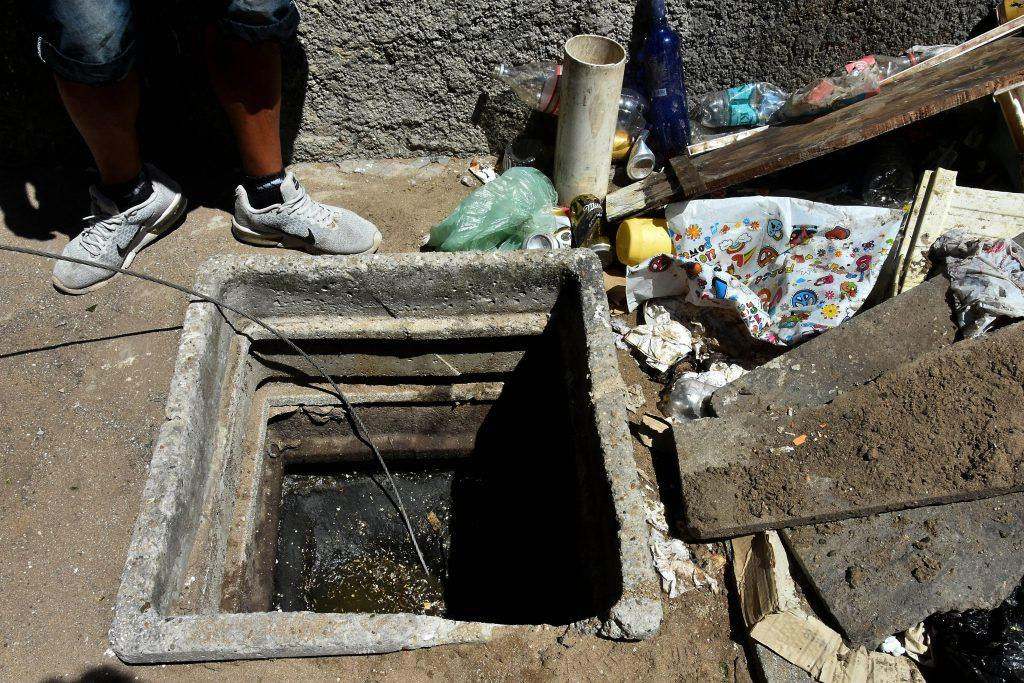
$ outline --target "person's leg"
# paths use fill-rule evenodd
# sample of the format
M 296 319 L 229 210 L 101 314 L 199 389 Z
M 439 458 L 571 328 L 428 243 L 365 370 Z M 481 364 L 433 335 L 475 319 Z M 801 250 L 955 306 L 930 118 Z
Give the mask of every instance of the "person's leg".
M 39 38 L 38 55 L 54 72 L 59 92 L 71 118 L 92 153 L 100 173 L 100 184 L 90 189 L 95 216 L 90 217 L 81 233 L 66 245 L 63 254 L 118 267 L 130 265 L 136 254 L 172 225 L 184 210 L 185 202 L 177 185 L 151 166 L 142 165 L 135 125 L 139 108 L 139 82 L 135 73 L 130 0 L 49 0 L 45 31 Z M 94 289 L 109 280 L 113 273 L 102 268 L 60 261 L 54 267 L 53 284 L 62 292 L 78 294 Z
M 347 210 L 322 204 L 312 199 L 293 176 L 284 170 L 281 147 L 280 116 L 282 84 L 280 42 L 292 36 L 298 24 L 298 13 L 292 0 L 228 0 L 221 21 L 207 32 L 207 58 L 212 82 L 225 111 L 238 145 L 244 177 L 236 192 L 233 234 L 241 240 L 254 245 L 294 247 L 315 253 L 350 254 L 376 251 L 382 236 L 373 224 Z
M 281 90 L 281 61 L 279 44 L 270 40 L 251 42 L 225 35 L 214 27 L 209 27 L 206 37 L 207 60 L 211 81 L 227 117 L 238 146 L 243 174 L 254 177 L 281 173 L 283 169 L 280 134 Z
M 137 75 L 133 69 L 125 78 L 110 84 L 94 85 L 75 82 L 55 75 L 60 96 L 71 119 L 86 143 L 96 163 L 102 184 L 116 185 L 128 182 L 136 178 L 142 170 L 142 164 L 136 126 L 139 109 L 139 88 Z
M 38 54 L 54 73 L 59 91 L 69 115 L 85 141 L 97 165 L 102 182 L 114 184 L 127 182 L 141 173 L 141 163 L 136 127 L 139 105 L 138 81 L 134 71 L 134 41 L 130 0 L 50 0 L 47 9 L 44 33 L 39 37 Z

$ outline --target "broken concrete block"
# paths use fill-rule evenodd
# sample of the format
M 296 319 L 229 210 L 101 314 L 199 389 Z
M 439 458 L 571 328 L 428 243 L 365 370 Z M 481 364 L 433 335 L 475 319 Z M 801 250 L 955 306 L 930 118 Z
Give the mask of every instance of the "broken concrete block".
M 991 609 L 1000 604 L 1019 583 L 1024 572 L 1020 559 L 1024 554 L 1024 493 L 996 498 L 916 509 L 784 530 L 781 535 L 810 582 L 852 647 L 876 648 L 887 636 L 906 630 L 934 613 L 954 610 Z

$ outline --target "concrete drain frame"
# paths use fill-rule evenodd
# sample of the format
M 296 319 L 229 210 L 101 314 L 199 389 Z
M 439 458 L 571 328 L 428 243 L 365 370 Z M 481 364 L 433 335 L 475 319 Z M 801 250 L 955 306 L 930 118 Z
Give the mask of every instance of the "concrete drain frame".
M 636 471 L 599 261 L 585 249 L 557 252 L 380 255 L 369 257 L 216 257 L 204 264 L 197 289 L 267 320 L 321 362 L 356 404 L 378 423 L 369 426 L 390 465 L 432 453 L 456 453 L 454 468 L 469 462 L 495 480 L 518 474 L 555 457 L 574 474 L 577 506 L 567 539 L 579 552 L 583 602 L 554 617 L 617 639 L 646 639 L 657 633 L 662 617 L 659 587 L 649 552 L 643 502 Z M 258 326 L 208 303 L 194 302 L 188 307 L 167 405 L 128 554 L 111 632 L 112 649 L 126 662 L 143 663 L 376 653 L 486 640 L 501 633 L 551 622 L 496 605 L 476 611 L 472 595 L 453 610 L 466 619 L 408 613 L 273 611 L 282 476 L 287 467 L 319 462 L 371 462 L 341 429 L 343 413 L 314 370 Z M 532 412 L 531 392 L 556 395 L 553 383 L 564 383 L 566 422 Z M 313 417 L 304 439 L 283 443 L 274 422 L 299 413 Z M 522 479 L 521 501 L 543 533 L 544 504 L 560 496 L 534 493 Z M 530 459 L 529 439 L 544 440 L 553 429 L 569 434 L 568 441 Z M 471 497 L 476 507 L 463 502 L 462 520 L 482 514 L 491 487 Z M 517 566 L 528 571 L 544 561 L 525 544 Z M 498 470 L 487 466 L 505 435 L 513 435 Z M 401 428 L 419 414 L 427 416 L 419 432 Z M 428 531 L 413 500 L 408 506 L 418 529 Z M 543 588 L 545 577 L 538 568 L 532 585 Z M 504 493 L 506 502 L 520 500 L 518 489 Z M 316 433 L 322 418 L 335 432 Z M 562 372 L 546 384 L 551 367 Z M 524 374 L 535 365 L 547 374 Z M 514 529 L 515 520 L 495 529 Z

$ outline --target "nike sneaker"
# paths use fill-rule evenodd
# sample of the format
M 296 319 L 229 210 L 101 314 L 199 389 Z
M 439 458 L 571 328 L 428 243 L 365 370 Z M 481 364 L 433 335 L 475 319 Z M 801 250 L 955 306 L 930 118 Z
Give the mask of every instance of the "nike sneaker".
M 80 234 L 70 241 L 63 251 L 63 255 L 127 269 L 139 252 L 172 227 L 185 211 L 186 201 L 181 192 L 180 186 L 152 165 L 145 164 L 153 189 L 152 194 L 144 201 L 123 211 L 96 186 L 90 188 L 93 215 L 86 218 L 86 224 Z M 77 295 L 92 291 L 106 284 L 116 273 L 97 266 L 85 265 L 59 260 L 53 270 L 53 283 L 56 289 L 64 293 Z
M 233 234 L 240 241 L 257 246 L 270 246 L 297 249 L 313 254 L 333 254 L 342 255 L 374 253 L 383 239 L 375 225 L 346 209 L 320 203 L 310 197 L 292 173 L 287 172 L 281 186 L 282 202 L 262 209 L 253 209 L 243 186 L 237 186 L 234 217 L 232 227 Z

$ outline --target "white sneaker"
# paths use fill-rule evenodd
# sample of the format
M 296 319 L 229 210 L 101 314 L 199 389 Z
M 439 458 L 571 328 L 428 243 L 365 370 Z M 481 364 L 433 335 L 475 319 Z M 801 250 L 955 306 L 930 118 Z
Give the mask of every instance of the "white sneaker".
M 141 203 L 122 212 L 113 201 L 108 198 L 95 186 L 90 187 L 93 215 L 86 218 L 86 225 L 80 234 L 70 241 L 63 251 L 63 255 L 97 262 L 106 265 L 123 268 L 129 267 L 138 253 L 171 227 L 184 212 L 186 203 L 179 186 L 154 166 L 147 164 L 146 169 L 153 187 L 152 195 Z M 53 283 L 56 289 L 67 294 L 83 294 L 96 289 L 107 283 L 116 273 L 102 268 L 58 260 L 53 270 Z
M 281 185 L 282 202 L 262 209 L 252 209 L 243 185 L 237 186 L 235 208 L 232 230 L 235 237 L 242 242 L 258 246 L 273 246 L 299 249 L 312 254 L 366 254 L 376 252 L 382 240 L 381 233 L 372 223 L 345 209 L 320 203 L 312 199 L 301 186 L 292 173 L 288 171 Z

